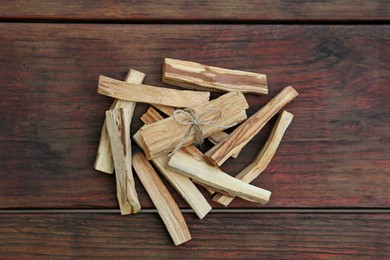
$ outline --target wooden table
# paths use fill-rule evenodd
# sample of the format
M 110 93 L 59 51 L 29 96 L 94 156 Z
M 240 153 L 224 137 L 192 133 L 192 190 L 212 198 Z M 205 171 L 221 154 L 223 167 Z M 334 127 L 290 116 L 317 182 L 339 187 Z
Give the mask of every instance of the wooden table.
M 339 1 L 175 1 L 169 4 L 159 1 L 57 1 L 2 1 L 0 8 L 0 258 L 67 257 L 191 258 L 263 258 L 267 259 L 388 258 L 390 254 L 390 27 L 386 24 L 390 17 L 390 4 L 386 1 L 343 0 Z M 268 74 L 269 97 L 247 95 L 250 116 L 288 84 L 294 86 L 301 95 L 286 107 L 296 116 L 270 166 L 253 184 L 274 192 L 271 200 L 266 207 L 236 199 L 227 210 L 213 203 L 214 211 L 200 221 L 171 187 L 167 185 L 183 211 L 193 237 L 188 243 L 175 248 L 141 183 L 136 179 L 137 190 L 144 210 L 138 215 L 120 216 L 117 203 L 114 177 L 94 170 L 93 165 L 104 115 L 113 100 L 97 94 L 97 81 L 100 74 L 123 80 L 128 69 L 133 68 L 146 73 L 145 84 L 161 85 L 161 68 L 164 57 L 191 60 L 213 65 Z M 230 160 L 221 168 L 231 174 L 235 174 L 249 163 L 264 143 L 275 119 L 248 144 L 240 158 Z M 142 126 L 139 117 L 148 106 L 138 105 L 132 125 L 132 132 Z

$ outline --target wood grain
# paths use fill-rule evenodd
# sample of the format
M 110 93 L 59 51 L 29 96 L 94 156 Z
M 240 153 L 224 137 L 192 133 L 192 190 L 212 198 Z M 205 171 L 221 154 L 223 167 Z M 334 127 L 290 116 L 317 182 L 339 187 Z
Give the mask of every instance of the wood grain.
M 94 167 L 96 170 L 111 174 L 114 172 L 114 165 L 111 150 L 109 138 L 106 126 L 106 122 L 104 121 L 102 126 L 98 149 L 97 150 L 97 155 L 95 160 Z M 126 77 L 125 82 L 132 83 L 142 83 L 145 76 L 145 74 L 136 70 L 130 69 Z M 136 102 L 129 102 L 122 100 L 115 99 L 110 109 L 127 108 L 133 113 L 135 108 Z
M 197 133 L 194 129 L 192 124 L 188 124 L 192 120 L 197 119 L 201 128 L 200 135 L 202 139 L 212 135 L 225 129 L 230 128 L 246 120 L 247 118 L 246 110 L 248 109 L 248 104 L 244 96 L 241 92 L 229 92 L 214 100 L 191 107 L 194 114 L 191 119 L 189 114 L 182 113 L 174 114 L 170 117 L 159 121 L 152 124 L 143 126 L 139 131 L 145 143 L 148 152 L 146 155 L 148 159 L 154 158 L 162 153 L 175 151 L 179 148 L 184 147 L 190 144 L 196 143 Z
M 235 70 L 212 66 L 207 65 L 194 62 L 168 58 L 164 58 L 162 81 L 165 83 L 190 89 L 214 92 L 223 92 L 239 91 L 243 93 L 248 93 L 260 95 L 268 94 L 268 89 L 266 75 L 258 73 Z
M 175 0 L 168 4 L 155 0 L 126 2 L 115 0 L 106 1 L 78 0 L 49 0 L 39 1 L 35 0 L 25 2 L 7 1 L 0 5 L 0 18 L 15 19 L 60 19 L 69 20 L 73 19 L 82 20 L 111 20 L 124 21 L 133 20 L 137 21 L 152 20 L 164 21 L 169 20 L 179 21 L 184 20 L 209 20 L 218 21 L 222 20 L 245 21 L 348 21 L 389 20 L 390 7 L 387 1 L 377 0 L 366 1 L 362 0 L 340 0 L 336 1 L 322 0 L 315 1 L 273 0 L 244 0 L 238 2 L 234 0 L 219 1 L 215 0 L 201 1 Z
M 56 257 L 60 258 L 69 257 L 77 258 L 84 257 L 147 259 L 155 258 L 206 259 L 212 258 L 235 259 L 367 259 L 386 259 L 390 257 L 390 216 L 373 214 L 225 214 L 209 214 L 205 220 L 199 220 L 194 214 L 183 214 L 191 231 L 193 239 L 175 249 L 158 214 L 140 214 L 124 218 L 114 214 L 40 214 L 0 215 L 0 259 L 9 258 Z
M 132 102 L 150 103 L 176 107 L 189 107 L 208 102 L 210 94 L 209 92 L 201 91 L 177 90 L 141 84 L 131 83 L 113 79 L 105 76 L 99 75 L 98 93 L 100 94 Z
M 157 210 L 175 245 L 180 245 L 192 239 L 188 227 L 180 210 L 173 198 L 159 177 L 150 163 L 146 158 L 142 151 L 136 150 L 133 155 L 132 161 L 134 169 L 141 181 Z
M 388 207 L 390 203 L 390 160 L 390 131 L 389 73 L 390 67 L 390 26 L 384 25 L 347 26 L 325 25 L 284 26 L 278 25 L 168 25 L 20 24 L 1 23 L 0 28 L 0 79 L 0 208 L 117 208 L 114 177 L 96 172 L 92 167 L 95 157 L 105 110 L 111 105 L 112 100 L 95 93 L 99 74 L 122 80 L 130 67 L 146 73 L 145 84 L 158 85 L 161 81 L 161 68 L 164 57 L 192 60 L 211 65 L 264 72 L 268 77 L 270 97 L 275 96 L 283 87 L 292 84 L 301 95 L 285 108 L 296 115 L 267 170 L 252 184 L 273 191 L 272 199 L 266 207 Z M 253 160 L 260 145 L 265 143 L 275 119 L 245 147 L 238 159 L 228 159 L 221 169 L 234 176 Z M 248 117 L 269 101 L 269 97 L 246 95 L 249 105 Z M 141 205 L 147 208 L 154 207 L 136 177 L 136 185 Z M 148 108 L 137 105 L 131 128 L 134 134 L 142 125 L 139 117 Z M 230 207 L 259 207 L 255 204 L 235 200 Z M 179 206 L 186 207 L 184 201 L 170 189 Z

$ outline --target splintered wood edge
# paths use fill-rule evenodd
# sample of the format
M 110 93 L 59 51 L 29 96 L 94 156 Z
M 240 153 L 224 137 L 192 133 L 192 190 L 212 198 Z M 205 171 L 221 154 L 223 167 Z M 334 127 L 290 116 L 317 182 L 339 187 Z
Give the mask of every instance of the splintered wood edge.
M 166 227 L 173 241 L 176 246 L 186 242 L 192 238 L 184 218 L 179 208 L 171 195 L 151 165 L 142 152 L 138 150 L 133 152 L 133 166 L 138 176 L 150 197 Z
M 113 158 L 115 170 L 116 174 L 115 174 L 117 186 L 117 195 L 120 208 L 122 215 L 135 213 L 139 212 L 141 208 L 135 188 L 134 178 L 133 177 L 131 163 L 131 141 L 129 129 L 131 120 L 130 117 L 131 111 L 126 108 L 119 108 L 106 111 L 106 122 Z
M 106 121 L 104 120 L 103 126 L 101 130 L 101 134 L 99 144 L 95 161 L 94 166 L 96 170 L 110 174 L 113 174 L 114 170 L 114 166 L 110 144 L 106 126 Z M 142 83 L 145 76 L 145 74 L 136 70 L 130 69 L 126 77 L 125 81 L 129 83 Z M 111 109 L 119 108 L 127 105 L 122 99 L 120 103 L 116 98 L 110 108 Z
M 252 163 L 250 164 L 234 177 L 248 183 L 252 182 L 255 179 L 265 170 L 271 161 L 276 152 L 285 132 L 292 121 L 294 115 L 284 109 L 280 115 L 271 132 L 269 136 L 265 145 L 257 155 Z M 224 194 L 216 193 L 212 200 L 215 202 L 225 206 L 226 208 L 233 200 L 235 198 Z

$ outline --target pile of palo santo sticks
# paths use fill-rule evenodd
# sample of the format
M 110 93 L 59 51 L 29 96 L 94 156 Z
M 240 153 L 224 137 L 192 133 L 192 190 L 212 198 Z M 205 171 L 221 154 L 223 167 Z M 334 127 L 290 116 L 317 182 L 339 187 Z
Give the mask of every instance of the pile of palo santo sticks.
M 226 206 L 236 197 L 253 202 L 265 204 L 270 200 L 271 192 L 249 184 L 267 167 L 293 117 L 291 113 L 282 111 L 266 143 L 253 162 L 241 171 L 237 176 L 233 177 L 218 169 L 229 157 L 237 157 L 241 150 L 264 126 L 267 122 L 298 94 L 292 87 L 286 87 L 251 117 L 247 118 L 246 110 L 249 106 L 243 94 L 247 93 L 264 95 L 268 93 L 268 89 L 266 75 L 262 74 L 219 68 L 181 60 L 164 59 L 162 82 L 194 90 L 178 90 L 151 86 L 142 84 L 145 74 L 131 69 L 124 82 L 103 76 L 99 78 L 98 93 L 115 98 L 113 105 L 106 113 L 105 121 L 103 126 L 94 169 L 111 174 L 115 171 L 117 194 L 121 215 L 138 213 L 141 208 L 136 191 L 132 171 L 133 167 L 158 211 L 176 246 L 192 239 L 187 226 L 180 210 L 149 161 L 153 164 L 185 200 L 199 218 L 203 218 L 212 208 L 194 183 L 205 187 L 209 193 L 213 195 L 213 201 Z M 136 102 L 148 103 L 152 106 L 141 118 L 145 125 L 135 133 L 130 133 L 130 125 Z M 204 154 L 193 144 L 202 142 L 203 138 L 208 138 L 215 146 Z M 227 92 L 216 99 L 209 101 L 210 91 Z M 131 137 L 143 151 L 136 149 L 132 152 Z M 222 130 L 236 126 L 232 133 L 228 134 Z M 164 119 L 154 108 L 169 116 Z

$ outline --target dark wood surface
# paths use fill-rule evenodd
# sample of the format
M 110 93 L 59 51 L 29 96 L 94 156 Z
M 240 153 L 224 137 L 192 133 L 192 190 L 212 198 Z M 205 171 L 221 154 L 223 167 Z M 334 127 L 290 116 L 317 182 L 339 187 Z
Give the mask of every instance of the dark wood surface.
M 178 247 L 173 247 L 169 236 L 157 214 L 139 214 L 129 218 L 111 214 L 40 214 L 0 215 L 0 255 L 11 258 L 16 256 L 37 257 L 123 257 L 141 259 L 157 258 L 200 259 L 210 258 L 219 259 L 246 259 L 251 258 L 260 259 L 374 259 L 386 259 L 390 257 L 390 215 L 360 214 L 362 215 L 346 214 L 229 214 L 212 214 L 201 221 L 192 214 L 184 214 L 192 235 L 192 240 Z
M 100 2 L 80 1 L 63 1 L 18 3 L 13 1 L 0 4 L 0 160 L 0 258 L 63 257 L 94 256 L 152 258 L 191 258 L 339 259 L 385 259 L 389 257 L 390 171 L 390 87 L 390 26 L 384 24 L 389 20 L 389 5 L 384 1 L 248 1 L 204 1 L 197 3 L 190 1 L 176 1 L 170 5 L 154 1 L 132 2 L 114 1 Z M 270 94 L 266 96 L 246 95 L 250 106 L 248 115 L 253 114 L 285 86 L 292 85 L 301 93 L 287 108 L 295 117 L 269 167 L 253 184 L 274 192 L 266 207 L 236 199 L 225 213 L 212 212 L 201 221 L 193 214 L 184 214 L 194 240 L 175 248 L 149 198 L 138 179 L 136 183 L 142 207 L 153 211 L 125 217 L 108 213 L 117 208 L 114 176 L 93 171 L 93 165 L 105 111 L 113 101 L 96 93 L 99 74 L 123 80 L 128 69 L 133 68 L 146 73 L 145 83 L 169 87 L 161 82 L 162 60 L 166 57 L 196 61 L 212 65 L 267 74 Z M 264 144 L 275 118 L 245 148 L 240 158 L 228 160 L 221 168 L 233 176 L 248 164 Z M 141 125 L 140 116 L 147 109 L 146 105 L 138 104 L 131 128 L 134 133 Z M 186 204 L 165 181 L 181 209 L 188 213 Z M 383 214 L 370 214 L 379 208 Z M 234 24 L 245 20 L 253 24 Z M 212 146 L 207 142 L 202 150 L 206 150 Z M 301 213 L 289 213 L 291 209 Z M 221 207 L 211 202 L 214 208 Z
M 154 0 L 141 1 L 101 0 L 96 1 L 90 0 L 56 0 L 8 1 L 2 0 L 0 6 L 0 19 L 59 19 L 70 20 L 75 19 L 79 20 L 144 21 L 156 20 L 163 21 L 198 20 L 209 21 L 274 21 L 278 20 L 287 21 L 374 21 L 384 21 L 389 19 L 390 7 L 387 0 L 340 0 L 336 1 L 324 0 L 309 1 L 295 0 L 227 0 L 223 1 L 213 0 L 201 1 L 179 0 L 169 2 Z

